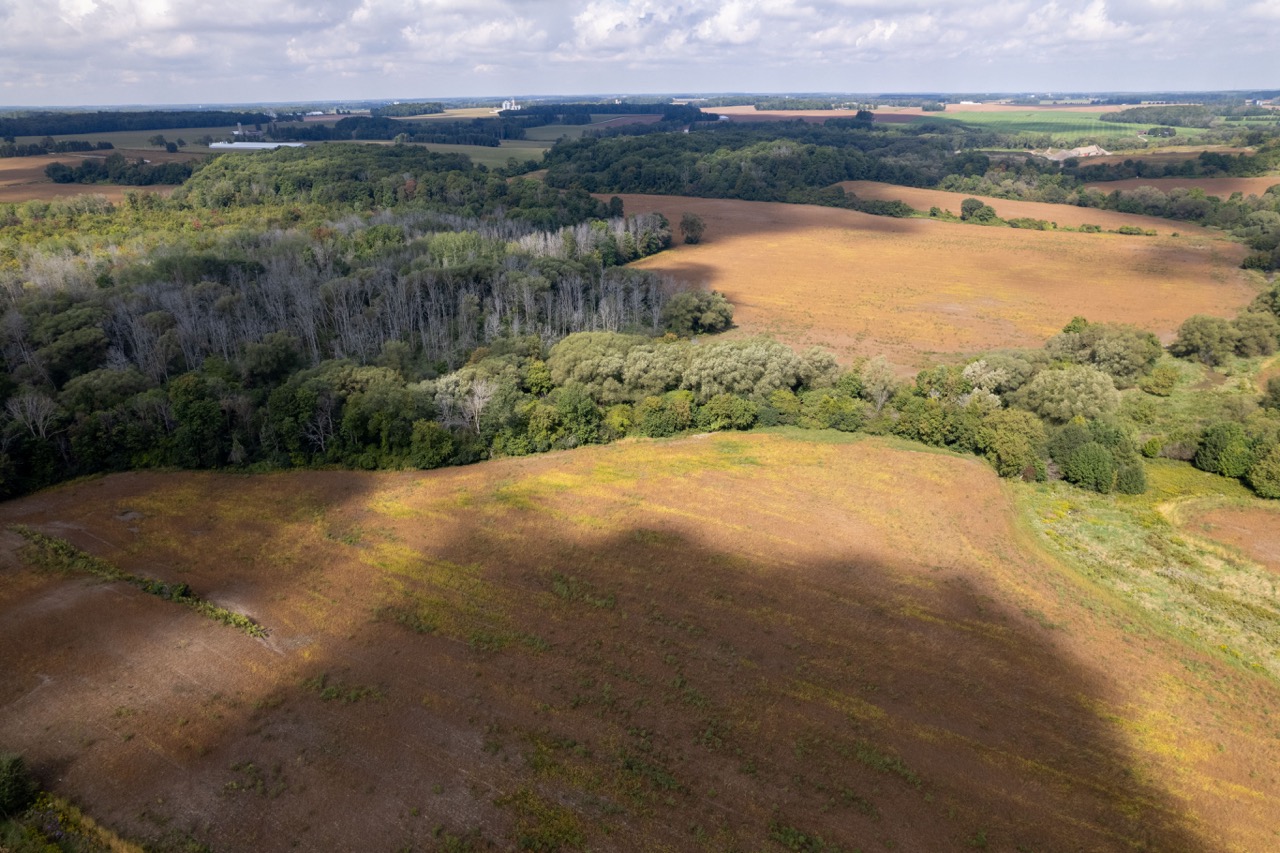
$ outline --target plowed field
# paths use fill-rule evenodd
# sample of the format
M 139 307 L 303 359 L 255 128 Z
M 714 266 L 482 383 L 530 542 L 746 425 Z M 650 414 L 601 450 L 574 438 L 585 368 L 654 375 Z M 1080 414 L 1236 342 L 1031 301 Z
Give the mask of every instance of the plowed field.
M 1116 190 L 1130 190 L 1142 186 L 1151 186 L 1165 192 L 1175 188 L 1200 189 L 1208 195 L 1226 198 L 1237 191 L 1246 196 L 1263 194 L 1272 186 L 1280 184 L 1280 176 L 1273 175 L 1264 177 L 1191 178 L 1136 178 L 1117 181 L 1096 183 L 1085 185 L 1109 193 Z
M 675 224 L 686 210 L 699 214 L 707 225 L 703 244 L 682 245 L 636 264 L 724 292 L 734 305 L 740 334 L 770 333 L 794 344 L 827 346 L 845 360 L 857 355 L 883 354 L 907 373 L 938 359 L 1000 347 L 1038 346 L 1077 314 L 1091 319 L 1134 323 L 1170 341 L 1181 322 L 1196 312 L 1229 317 L 1253 298 L 1254 290 L 1238 267 L 1245 247 L 1202 234 L 1151 237 L 1019 230 L 915 219 L 894 219 L 823 207 L 662 196 L 623 196 L 628 213 L 660 210 Z
M 102 195 L 113 202 L 123 200 L 127 191 L 170 192 L 172 187 L 151 187 L 143 188 L 114 185 L 58 184 L 52 182 L 45 175 L 45 167 L 52 162 L 63 162 L 74 166 L 81 158 L 74 154 L 31 157 L 0 158 L 0 203 L 9 203 L 38 200 L 50 200 L 88 194 Z M 162 154 L 156 159 L 164 159 Z
M 1144 618 L 1038 550 L 1019 528 L 1010 490 L 982 462 L 815 434 L 757 434 L 636 442 L 421 474 L 290 473 L 261 476 L 144 473 L 85 480 L 0 506 L 0 522 L 29 524 L 138 574 L 187 583 L 200 595 L 259 620 L 271 633 L 261 641 L 129 586 L 33 570 L 16 534 L 5 535 L 0 574 L 0 747 L 23 751 L 43 782 L 113 828 L 162 848 L 193 839 L 221 851 L 416 849 L 581 849 L 1259 851 L 1273 847 L 1280 805 L 1277 684 L 1141 626 Z
M 1206 230 L 1194 223 L 1178 222 L 1166 219 L 1068 205 L 1012 200 L 937 190 L 907 187 L 871 181 L 849 181 L 837 184 L 847 192 L 862 198 L 885 200 L 899 200 L 919 210 L 926 211 L 935 206 L 959 216 L 964 199 L 974 197 L 993 207 L 1001 218 L 1030 218 L 1044 220 L 1065 228 L 1076 228 L 1090 223 L 1110 231 L 1127 225 L 1155 231 L 1163 236 L 1176 232 L 1183 234 L 1208 234 Z

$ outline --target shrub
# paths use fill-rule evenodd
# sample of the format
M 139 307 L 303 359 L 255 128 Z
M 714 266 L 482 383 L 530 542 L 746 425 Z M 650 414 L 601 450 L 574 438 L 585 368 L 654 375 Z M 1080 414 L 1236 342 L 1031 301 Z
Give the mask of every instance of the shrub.
M 663 309 L 661 319 L 665 329 L 677 335 L 685 336 L 723 331 L 732 325 L 733 307 L 723 295 L 715 291 L 686 291 L 671 298 Z
M 446 428 L 434 421 L 421 419 L 413 422 L 409 457 L 411 464 L 420 469 L 430 469 L 442 466 L 451 458 L 454 448 L 453 436 Z
M 1114 488 L 1116 476 L 1116 463 L 1111 451 L 1098 442 L 1090 441 L 1079 446 L 1068 456 L 1062 467 L 1063 476 L 1067 481 L 1088 489 L 1107 494 Z
M 1164 441 L 1161 437 L 1155 436 L 1148 439 L 1141 447 L 1141 451 L 1142 455 L 1148 458 L 1158 458 L 1164 448 Z
M 1142 494 L 1147 490 L 1147 480 L 1144 466 L 1139 462 L 1132 462 L 1120 466 L 1116 474 L 1115 487 L 1117 492 L 1133 495 Z
M 700 216 L 686 211 L 682 216 L 679 225 L 685 244 L 696 244 L 700 242 L 705 232 L 705 222 Z
M 37 792 L 36 786 L 21 756 L 10 754 L 0 754 L 0 818 L 12 817 L 20 814 L 26 810 L 34 800 Z
M 1007 409 L 1001 409 L 984 416 L 975 438 L 975 449 L 982 453 L 1002 477 L 1020 476 L 1029 467 L 1042 466 L 1041 455 L 1045 442 L 1045 432 L 1043 423 L 1029 412 Z
M 1154 396 L 1167 397 L 1171 395 L 1181 376 L 1177 369 L 1169 365 L 1161 365 L 1154 368 L 1150 373 L 1139 380 L 1138 385 L 1141 390 Z
M 1268 380 L 1265 391 L 1260 402 L 1261 407 L 1269 409 L 1280 410 L 1280 376 L 1274 376 Z
M 1238 336 L 1235 348 L 1236 354 L 1245 357 L 1272 355 L 1277 349 L 1277 340 L 1280 335 L 1280 325 L 1275 316 L 1268 312 L 1245 311 L 1236 318 L 1232 324 Z
M 737 430 L 747 430 L 755 423 L 758 411 L 755 404 L 743 398 L 728 394 L 721 394 L 714 397 L 700 408 L 698 421 L 708 429 L 715 431 L 732 429 Z
M 1194 458 L 1194 465 L 1202 470 L 1230 477 L 1239 477 L 1245 474 L 1253 463 L 1253 455 L 1249 447 L 1249 442 L 1242 425 L 1232 422 L 1222 422 L 1209 427 L 1203 434 Z
M 1238 330 L 1228 321 L 1221 318 L 1204 315 L 1194 315 L 1186 320 L 1180 328 L 1177 338 L 1170 347 L 1170 352 L 1179 357 L 1196 358 L 1210 366 L 1216 366 L 1221 364 L 1234 353 L 1239 336 Z
M 1091 366 L 1079 365 L 1059 370 L 1047 370 L 1038 374 L 1018 392 L 1020 401 L 1031 411 L 1050 421 L 1064 423 L 1075 417 L 1094 418 L 1115 410 L 1119 403 L 1119 395 L 1111 376 Z
M 1269 452 L 1261 456 L 1249 469 L 1246 476 L 1247 482 L 1259 496 L 1272 499 L 1280 498 L 1280 444 L 1271 448 Z

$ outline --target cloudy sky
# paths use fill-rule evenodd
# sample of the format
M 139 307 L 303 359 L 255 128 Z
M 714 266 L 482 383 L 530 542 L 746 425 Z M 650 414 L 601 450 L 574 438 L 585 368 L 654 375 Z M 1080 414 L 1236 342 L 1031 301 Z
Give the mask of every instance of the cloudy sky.
M 236 0 L 0 0 L 0 105 L 191 103 L 586 93 L 851 91 L 1040 91 L 1280 88 L 1280 0 L 827 0 Z

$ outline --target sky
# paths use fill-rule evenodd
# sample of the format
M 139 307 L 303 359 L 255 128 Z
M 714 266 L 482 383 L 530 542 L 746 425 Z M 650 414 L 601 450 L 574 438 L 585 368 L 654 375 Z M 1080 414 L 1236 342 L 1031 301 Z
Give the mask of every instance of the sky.
M 1280 89 L 1280 0 L 756 0 L 117 0 L 0 0 L 0 105 L 187 104 L 666 92 L 1017 92 Z

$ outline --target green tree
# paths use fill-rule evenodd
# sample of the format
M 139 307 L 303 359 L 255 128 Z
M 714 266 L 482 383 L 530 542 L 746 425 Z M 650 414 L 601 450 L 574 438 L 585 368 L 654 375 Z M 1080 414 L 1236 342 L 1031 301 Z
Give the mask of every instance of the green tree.
M 1043 423 L 1029 412 L 1015 409 L 998 409 L 983 417 L 975 438 L 976 450 L 984 455 L 1001 477 L 1012 477 L 1024 475 L 1029 471 L 1037 473 L 1043 468 L 1042 457 L 1046 437 Z
M 701 217 L 693 213 L 685 212 L 682 216 L 679 224 L 679 228 L 686 244 L 697 244 L 701 242 L 705 231 L 705 223 Z
M 1229 477 L 1240 477 L 1248 471 L 1254 462 L 1249 440 L 1242 426 L 1234 422 L 1222 422 L 1210 426 L 1203 434 L 1193 461 L 1196 467 L 1209 472 Z
M 1107 494 L 1114 488 L 1117 468 L 1113 454 L 1109 449 L 1097 442 L 1090 441 L 1081 445 L 1071 452 L 1062 466 L 1063 476 L 1067 481 L 1088 489 Z
M 1280 410 L 1280 375 L 1269 378 L 1264 392 L 1260 401 L 1260 405 L 1265 408 L 1275 410 Z
M 732 325 L 733 307 L 720 292 L 695 290 L 682 292 L 669 299 L 662 311 L 662 322 L 665 329 L 674 334 L 684 336 L 724 331 Z
M 21 756 L 13 754 L 0 754 L 0 821 L 20 815 L 34 802 L 37 791 L 36 786 Z
M 1258 459 L 1249 469 L 1246 476 L 1247 482 L 1259 496 L 1272 499 L 1280 498 L 1280 445 L 1276 445 Z
M 1170 352 L 1177 356 L 1187 358 L 1195 358 L 1210 366 L 1216 366 L 1222 364 L 1234 353 L 1239 336 L 1238 332 L 1231 322 L 1221 318 L 1204 315 L 1194 315 L 1186 320 L 1180 328 L 1176 339 L 1170 347 Z
M 1269 312 L 1253 311 L 1244 311 L 1232 323 L 1237 335 L 1235 347 L 1236 354 L 1243 357 L 1249 357 L 1271 355 L 1276 351 L 1277 342 L 1280 337 L 1280 324 L 1275 316 Z
M 1031 411 L 1052 422 L 1065 423 L 1075 417 L 1094 418 L 1116 410 L 1120 397 L 1110 376 L 1094 367 L 1078 365 L 1059 370 L 1046 370 L 1038 374 L 1017 393 L 1019 401 Z
M 454 450 L 454 440 L 452 434 L 437 422 L 424 419 L 413 421 L 409 457 L 410 463 L 419 469 L 430 469 L 442 466 L 449 460 Z

